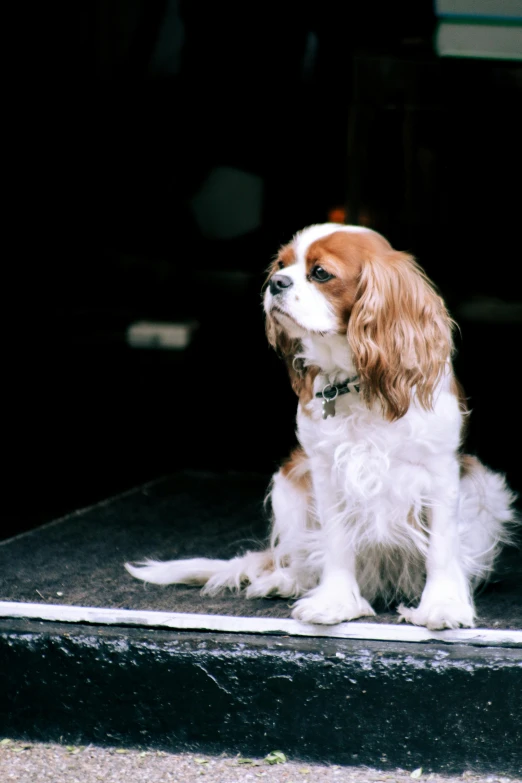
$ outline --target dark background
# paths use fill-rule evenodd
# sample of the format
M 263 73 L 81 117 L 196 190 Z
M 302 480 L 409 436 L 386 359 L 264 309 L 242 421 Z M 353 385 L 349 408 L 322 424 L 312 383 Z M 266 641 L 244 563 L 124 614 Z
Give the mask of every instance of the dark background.
M 522 330 L 520 307 L 520 67 L 517 63 L 437 57 L 433 45 L 436 20 L 431 1 L 298 3 L 158 2 L 154 0 L 100 0 L 84 4 L 27 6 L 26 32 L 15 37 L 9 110 L 13 133 L 5 154 L 14 172 L 8 200 L 14 205 L 15 240 L 5 260 L 4 310 L 8 315 L 5 352 L 4 535 L 14 533 L 176 469 L 272 471 L 293 444 L 295 402 L 282 366 L 265 341 L 260 292 L 266 269 L 279 245 L 309 223 L 326 221 L 334 208 L 345 209 L 346 222 L 367 224 L 386 235 L 395 247 L 412 252 L 439 286 L 460 326 L 456 366 L 473 408 L 468 446 L 521 492 L 519 372 Z M 244 171 L 262 184 L 262 209 L 258 226 L 228 239 L 211 235 L 199 224 L 192 202 L 217 166 Z M 171 321 L 196 320 L 200 326 L 189 348 L 181 352 L 131 349 L 125 341 L 127 325 L 142 318 Z

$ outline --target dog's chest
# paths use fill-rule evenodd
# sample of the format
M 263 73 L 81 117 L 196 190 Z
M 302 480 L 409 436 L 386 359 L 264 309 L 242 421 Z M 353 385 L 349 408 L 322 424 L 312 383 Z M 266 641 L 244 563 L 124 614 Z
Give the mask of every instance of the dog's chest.
M 390 502 L 410 505 L 416 498 L 430 491 L 431 480 L 427 462 L 434 445 L 430 438 L 430 429 L 424 416 L 412 411 L 399 421 L 389 422 L 375 409 L 368 409 L 358 394 L 346 394 L 336 400 L 334 416 L 323 418 L 321 399 L 314 399 L 305 411 L 300 409 L 297 419 L 299 439 L 309 458 L 312 469 L 328 477 L 328 482 L 332 488 L 351 498 L 355 502 L 368 503 L 370 497 L 388 497 Z
M 299 438 L 309 457 L 320 456 L 327 460 L 334 461 L 340 449 L 352 451 L 358 454 L 364 452 L 369 456 L 373 453 L 386 453 L 387 457 L 400 457 L 405 437 L 411 442 L 412 435 L 411 428 L 404 422 L 387 422 L 382 417 L 367 408 L 357 394 L 347 394 L 337 398 L 332 405 L 325 405 L 321 398 L 314 398 L 305 411 L 299 410 L 297 420 Z

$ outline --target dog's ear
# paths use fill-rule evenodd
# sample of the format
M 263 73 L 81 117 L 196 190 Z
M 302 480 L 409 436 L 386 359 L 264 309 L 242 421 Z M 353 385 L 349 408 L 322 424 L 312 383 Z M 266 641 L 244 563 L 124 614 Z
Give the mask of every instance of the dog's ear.
M 452 331 L 453 323 L 442 299 L 424 272 L 409 254 L 392 251 L 368 258 L 363 265 L 355 301 L 348 324 L 348 339 L 354 355 L 361 383 L 361 394 L 369 406 L 378 401 L 382 406 L 385 417 L 391 421 L 401 418 L 408 410 L 413 392 L 422 407 L 427 410 L 432 408 L 434 391 L 453 350 Z
M 288 336 L 270 315 L 267 315 L 265 322 L 266 334 L 269 342 L 286 364 L 292 388 L 303 405 L 309 402 L 313 395 L 313 382 L 318 373 L 318 368 L 304 365 L 296 358 L 302 347 L 299 340 Z

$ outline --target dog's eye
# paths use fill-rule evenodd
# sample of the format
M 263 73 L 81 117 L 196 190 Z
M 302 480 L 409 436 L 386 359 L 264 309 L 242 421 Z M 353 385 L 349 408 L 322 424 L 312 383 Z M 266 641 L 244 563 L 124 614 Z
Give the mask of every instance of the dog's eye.
M 317 265 L 312 268 L 310 274 L 310 278 L 318 282 L 325 282 L 332 279 L 333 275 L 327 272 L 323 267 Z
M 280 260 L 278 263 L 278 267 L 281 271 L 284 267 L 284 262 Z

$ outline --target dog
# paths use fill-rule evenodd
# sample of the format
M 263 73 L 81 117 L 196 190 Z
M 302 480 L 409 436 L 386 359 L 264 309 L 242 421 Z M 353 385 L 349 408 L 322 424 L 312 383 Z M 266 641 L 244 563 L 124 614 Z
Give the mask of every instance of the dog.
M 125 567 L 134 577 L 157 584 L 203 585 L 203 592 L 212 595 L 226 588 L 244 590 L 247 598 L 276 596 L 294 599 L 292 617 L 305 623 L 330 625 L 376 614 L 372 604 L 397 605 L 398 619 L 433 630 L 475 626 L 476 617 L 473 596 L 476 587 L 490 576 L 502 544 L 508 542 L 515 517 L 515 496 L 502 476 L 461 450 L 464 426 L 470 412 L 452 366 L 454 322 L 434 284 L 410 254 L 395 250 L 383 236 L 370 228 L 329 223 L 306 227 L 281 248 L 270 267 L 263 297 L 268 341 L 284 359 L 297 400 L 297 447 L 271 480 L 269 491 L 273 519 L 269 544 L 265 551 L 252 551 L 228 561 L 200 558 L 164 562 L 149 560 Z

